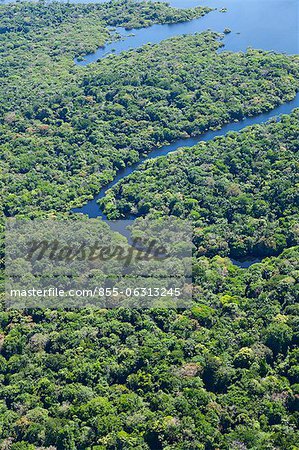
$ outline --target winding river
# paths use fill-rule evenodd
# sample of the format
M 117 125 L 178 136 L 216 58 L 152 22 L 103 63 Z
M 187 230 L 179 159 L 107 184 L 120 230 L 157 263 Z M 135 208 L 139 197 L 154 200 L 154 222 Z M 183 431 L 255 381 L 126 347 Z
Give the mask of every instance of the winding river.
M 299 41 L 298 26 L 298 0 L 213 0 L 209 1 L 185 0 L 171 0 L 171 5 L 179 7 L 191 7 L 199 4 L 218 8 L 204 17 L 189 22 L 169 25 L 155 25 L 149 28 L 127 31 L 118 27 L 117 31 L 122 35 L 123 39 L 109 44 L 92 54 L 86 56 L 83 61 L 74 61 L 79 65 L 86 66 L 112 54 L 118 54 L 123 51 L 139 47 L 147 43 L 157 43 L 164 39 L 183 34 L 191 34 L 209 29 L 220 32 L 229 27 L 233 31 L 224 37 L 225 47 L 219 51 L 245 51 L 249 47 L 253 47 L 271 51 L 284 52 L 290 54 L 298 54 Z M 108 220 L 98 203 L 114 185 L 137 169 L 144 161 L 166 155 L 182 147 L 191 147 L 201 141 L 208 141 L 218 136 L 222 136 L 231 131 L 240 131 L 248 126 L 265 122 L 282 114 L 289 114 L 294 108 L 299 107 L 299 93 L 295 99 L 272 110 L 254 117 L 247 118 L 240 122 L 226 124 L 219 130 L 209 131 L 199 136 L 181 139 L 162 147 L 153 149 L 147 157 L 141 159 L 138 163 L 120 170 L 112 182 L 107 185 L 90 201 L 81 207 L 73 209 L 74 213 L 86 214 L 91 218 L 101 217 Z M 241 261 L 232 260 L 232 262 L 242 268 L 246 268 L 255 263 L 261 261 L 258 259 L 249 259 Z M 119 231 L 128 236 L 125 230 L 126 225 L 124 220 L 124 226 L 115 225 L 115 231 Z M 218 11 L 224 7 L 228 8 L 227 12 Z
M 280 52 L 291 54 L 298 54 L 299 42 L 298 22 L 299 0 L 171 0 L 170 5 L 178 7 L 189 7 L 201 5 L 210 6 L 217 9 L 203 17 L 189 22 L 167 25 L 155 25 L 149 28 L 128 31 L 117 27 L 118 32 L 123 39 L 108 44 L 103 48 L 99 48 L 95 53 L 87 55 L 83 61 L 74 60 L 77 65 L 86 66 L 112 54 L 118 54 L 123 51 L 137 48 L 148 43 L 157 43 L 165 39 L 182 34 L 191 34 L 210 29 L 221 33 L 226 27 L 233 31 L 224 37 L 225 47 L 219 51 L 245 51 L 249 47 L 259 48 L 264 50 Z M 168 145 L 153 149 L 149 155 L 133 165 L 119 171 L 114 180 L 107 185 L 90 201 L 81 207 L 73 209 L 74 213 L 87 214 L 90 218 L 101 217 L 107 219 L 97 202 L 105 196 L 107 191 L 112 188 L 115 184 L 135 171 L 145 160 L 167 155 L 181 147 L 192 147 L 200 141 L 208 141 L 218 136 L 222 136 L 231 131 L 240 131 L 248 126 L 265 122 L 282 114 L 289 114 L 294 108 L 299 107 L 299 93 L 291 102 L 282 105 L 269 112 L 261 114 L 255 117 L 247 118 L 240 122 L 227 124 L 219 130 L 209 131 L 202 135 L 185 139 L 180 139 Z M 231 260 L 240 267 L 245 268 L 259 261 L 258 259 L 241 261 Z M 115 231 L 119 231 L 126 235 L 124 222 L 124 227 L 115 226 Z M 220 12 L 220 8 L 227 8 L 227 12 Z
M 240 122 L 231 123 L 224 125 L 221 129 L 207 132 L 201 135 L 184 139 L 180 139 L 174 142 L 152 150 L 147 157 L 142 158 L 138 162 L 119 171 L 114 180 L 102 188 L 100 192 L 91 200 L 80 208 L 74 208 L 72 212 L 85 214 L 92 218 L 101 217 L 106 220 L 108 220 L 97 202 L 105 196 L 107 191 L 113 187 L 117 183 L 132 173 L 145 161 L 156 158 L 160 156 L 164 156 L 183 147 L 191 147 L 202 141 L 209 141 L 216 137 L 224 135 L 230 131 L 240 131 L 248 126 L 265 122 L 282 114 L 289 114 L 294 108 L 299 107 L 299 94 L 297 94 L 296 98 L 290 102 L 282 105 L 269 112 L 259 115 L 255 117 L 247 118 Z
M 167 25 L 157 25 L 147 28 L 128 31 L 120 27 L 116 30 L 123 38 L 111 43 L 93 53 L 86 56 L 83 61 L 74 60 L 77 65 L 84 66 L 96 62 L 112 54 L 118 54 L 125 50 L 134 49 L 148 43 L 158 43 L 165 39 L 184 34 L 192 34 L 210 29 L 221 33 L 228 27 L 232 33 L 226 34 L 223 41 L 226 46 L 219 51 L 245 51 L 249 47 L 290 54 L 299 54 L 299 0 L 167 0 L 172 6 L 183 8 L 198 6 L 209 6 L 216 9 L 203 17 L 189 22 Z M 265 122 L 282 114 L 289 114 L 294 108 L 299 107 L 299 93 L 295 99 L 268 112 L 255 117 L 247 118 L 238 123 L 225 124 L 220 130 L 209 131 L 202 135 L 185 139 L 181 139 L 159 148 L 155 148 L 147 157 L 142 159 L 137 163 L 118 172 L 114 180 L 107 185 L 90 201 L 81 207 L 73 209 L 74 213 L 87 214 L 90 218 L 101 217 L 107 219 L 97 202 L 106 195 L 107 190 L 137 169 L 145 160 L 167 155 L 181 147 L 192 147 L 200 141 L 207 141 L 231 131 L 239 131 L 248 126 Z M 245 268 L 259 261 L 258 259 L 241 261 L 232 260 L 233 263 L 241 267 Z M 74 3 L 103 3 L 109 0 L 67 0 Z M 116 225 L 114 229 L 128 236 L 125 230 L 126 220 L 122 228 Z M 0 3 L 9 3 L 15 0 L 0 0 Z M 223 8 L 227 8 L 227 12 L 219 12 Z

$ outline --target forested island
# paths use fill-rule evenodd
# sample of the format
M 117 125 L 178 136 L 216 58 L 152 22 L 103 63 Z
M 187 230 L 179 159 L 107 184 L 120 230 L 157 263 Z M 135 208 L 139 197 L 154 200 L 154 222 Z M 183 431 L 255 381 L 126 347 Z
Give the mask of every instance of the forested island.
M 141 224 L 145 217 L 173 217 L 191 220 L 194 229 L 193 282 L 192 307 L 185 309 L 166 308 L 136 309 L 8 309 L 5 302 L 4 281 L 5 250 L 3 238 L 6 218 L 88 221 L 86 217 L 71 211 L 89 200 L 117 176 L 120 170 L 137 162 L 151 151 L 182 138 L 201 136 L 206 132 L 263 113 L 294 99 L 299 90 L 299 57 L 250 48 L 245 52 L 231 52 L 222 47 L 229 28 L 223 26 L 224 35 L 211 30 L 191 35 L 183 35 L 108 57 L 82 68 L 73 61 L 120 37 L 115 27 L 133 29 L 188 21 L 212 13 L 209 7 L 178 9 L 161 2 L 114 0 L 101 4 L 77 4 L 46 2 L 0 5 L 0 161 L 1 231 L 0 385 L 0 450 L 298 450 L 299 372 L 299 281 L 299 159 L 299 109 L 270 122 L 253 126 L 147 162 L 108 191 L 100 206 L 110 219 L 137 217 Z M 243 270 L 232 263 L 231 258 L 261 257 L 263 261 Z

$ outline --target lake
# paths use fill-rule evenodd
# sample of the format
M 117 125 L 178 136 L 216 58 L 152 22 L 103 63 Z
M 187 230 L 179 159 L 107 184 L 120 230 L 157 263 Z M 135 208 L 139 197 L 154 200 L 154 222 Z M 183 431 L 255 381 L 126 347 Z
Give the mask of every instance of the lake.
M 114 42 L 98 49 L 95 53 L 86 56 L 85 60 L 76 63 L 84 66 L 100 59 L 112 53 L 117 54 L 125 50 L 134 49 L 148 43 L 157 43 L 165 39 L 184 34 L 192 34 L 210 29 L 221 33 L 226 27 L 233 31 L 224 37 L 225 46 L 224 50 L 237 51 L 245 51 L 249 47 L 292 54 L 298 54 L 299 42 L 298 24 L 299 16 L 299 0 L 205 0 L 201 1 L 189 0 L 172 0 L 171 5 L 182 7 L 203 5 L 218 9 L 209 13 L 205 16 L 188 22 L 166 25 L 157 25 L 147 28 L 128 30 L 117 28 L 124 40 Z M 229 9 L 224 13 L 218 12 L 223 7 Z

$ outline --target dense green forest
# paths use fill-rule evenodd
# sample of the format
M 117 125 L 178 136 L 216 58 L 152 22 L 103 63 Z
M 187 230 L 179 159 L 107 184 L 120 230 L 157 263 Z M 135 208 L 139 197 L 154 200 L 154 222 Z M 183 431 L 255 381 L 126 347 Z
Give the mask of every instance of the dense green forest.
M 61 93 L 50 92 L 5 113 L 3 123 L 0 127 L 0 147 L 5 156 L 1 163 L 3 168 L 4 196 L 2 206 L 5 216 L 20 215 L 24 214 L 36 217 L 45 211 L 68 211 L 74 206 L 79 206 L 98 192 L 103 185 L 112 180 L 119 169 L 138 160 L 141 154 L 149 152 L 152 148 L 185 136 L 200 134 L 209 129 L 215 129 L 228 122 L 269 110 L 280 104 L 293 98 L 299 88 L 299 58 L 255 50 L 249 50 L 245 53 L 217 52 L 221 44 L 216 33 L 206 33 L 173 38 L 156 45 L 147 45 L 136 51 L 129 51 L 119 56 L 113 56 L 87 68 L 73 84 L 68 84 Z
M 193 290 L 192 308 L 187 309 L 45 309 L 9 310 L 4 306 L 5 294 L 1 288 L 0 333 L 0 450 L 299 450 L 299 315 L 298 301 L 299 293 L 299 182 L 298 175 L 299 109 L 290 115 L 189 148 L 147 163 L 109 192 L 102 204 L 109 218 L 123 218 L 130 214 L 153 217 L 170 216 L 191 219 L 194 225 Z M 132 164 L 153 149 L 180 138 L 196 135 L 271 109 L 294 98 L 299 89 L 299 57 L 251 49 L 244 53 L 223 52 L 222 35 L 212 32 L 178 37 L 106 58 L 85 68 L 74 64 L 75 59 L 118 37 L 115 27 L 122 26 L 129 29 L 190 20 L 209 12 L 210 8 L 176 9 L 161 3 L 114 0 L 105 4 L 27 3 L 0 6 L 0 233 L 3 237 L 5 217 L 87 220 L 69 211 L 90 199 L 125 166 Z M 228 257 L 263 256 L 262 262 L 244 270 L 235 266 Z M 3 283 L 4 252 L 1 238 L 0 287 Z
M 195 227 L 195 240 L 199 255 L 230 255 L 237 258 L 250 255 L 263 256 L 279 254 L 284 248 L 299 244 L 298 212 L 299 202 L 299 109 L 292 114 L 283 116 L 280 121 L 274 120 L 266 125 L 257 125 L 250 127 L 239 133 L 230 132 L 227 136 L 217 138 L 207 143 L 203 142 L 194 147 L 180 150 L 171 155 L 147 162 L 108 192 L 102 203 L 108 217 L 121 218 L 129 214 L 158 216 L 171 215 L 191 219 Z
M 114 31 L 114 27 L 119 26 L 130 28 L 146 27 L 156 23 L 170 23 L 190 20 L 195 17 L 199 17 L 210 11 L 210 8 L 177 9 L 169 7 L 165 3 L 137 2 L 133 0 L 114 0 L 108 3 L 98 4 L 69 4 L 53 2 L 26 3 L 0 6 L 0 112 L 5 111 L 9 108 L 34 104 L 42 98 L 65 91 L 65 84 L 70 87 L 80 69 L 73 64 L 73 57 L 93 52 L 108 41 L 117 38 L 118 34 Z
M 193 308 L 183 311 L 160 309 L 141 311 L 123 309 L 66 311 L 37 310 L 25 313 L 12 311 L 0 313 L 0 323 L 2 329 L 0 367 L 2 384 L 0 388 L 1 410 L 1 436 L 5 445 L 14 450 L 33 450 L 38 447 L 53 446 L 58 449 L 86 449 L 109 450 L 122 449 L 183 450 L 208 449 L 237 450 L 244 448 L 259 450 L 294 450 L 298 448 L 299 355 L 297 346 L 299 341 L 298 298 L 299 247 L 285 251 L 279 258 L 273 257 L 247 270 L 238 269 L 226 258 L 198 258 L 194 266 L 195 289 Z

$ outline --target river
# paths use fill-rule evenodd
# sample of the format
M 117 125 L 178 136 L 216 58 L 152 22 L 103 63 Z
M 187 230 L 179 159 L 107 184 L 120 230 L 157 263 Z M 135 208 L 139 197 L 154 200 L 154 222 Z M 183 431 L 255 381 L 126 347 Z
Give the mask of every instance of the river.
M 173 6 L 183 8 L 203 5 L 218 9 L 203 17 L 189 22 L 167 25 L 157 25 L 147 28 L 127 31 L 121 28 L 117 29 L 124 39 L 106 45 L 104 48 L 100 48 L 94 53 L 86 56 L 84 61 L 74 61 L 79 65 L 84 66 L 96 62 L 112 53 L 117 54 L 123 51 L 137 48 L 147 43 L 156 43 L 171 37 L 184 34 L 191 34 L 210 29 L 221 33 L 225 28 L 229 28 L 232 32 L 224 36 L 225 47 L 219 51 L 245 51 L 249 47 L 291 54 L 299 54 L 299 0 L 171 0 L 167 2 Z M 201 136 L 178 140 L 168 145 L 154 149 L 147 157 L 142 159 L 137 163 L 118 172 L 114 180 L 102 189 L 95 198 L 79 208 L 75 208 L 72 212 L 87 214 L 90 218 L 101 217 L 105 220 L 107 219 L 100 208 L 97 202 L 106 195 L 107 190 L 137 169 L 145 160 L 167 155 L 181 147 L 192 147 L 200 141 L 207 141 L 231 131 L 240 131 L 247 126 L 262 123 L 281 114 L 289 114 L 294 108 L 299 107 L 299 93 L 294 100 L 278 107 L 271 111 L 254 117 L 244 119 L 242 122 L 226 124 L 221 130 L 207 132 Z M 245 268 L 259 261 L 259 259 L 240 261 L 232 260 L 234 264 Z M 70 1 L 76 3 L 87 3 L 91 0 Z M 227 12 L 221 13 L 220 8 L 227 8 Z M 126 232 L 116 227 L 118 231 Z M 4 0 L 5 4 L 11 0 Z M 97 1 L 101 3 L 107 0 Z
M 129 175 L 137 169 L 144 161 L 166 155 L 183 147 L 191 147 L 202 141 L 206 142 L 218 136 L 222 136 L 231 131 L 240 131 L 248 126 L 265 122 L 282 114 L 289 114 L 294 108 L 299 107 L 299 94 L 297 94 L 296 98 L 290 102 L 282 105 L 269 112 L 259 115 L 255 117 L 247 118 L 240 122 L 231 123 L 224 125 L 221 129 L 207 132 L 201 135 L 184 139 L 180 139 L 174 142 L 152 150 L 147 157 L 142 158 L 138 162 L 119 171 L 114 180 L 101 189 L 101 191 L 94 198 L 84 205 L 82 207 L 73 209 L 73 212 L 86 214 L 91 218 L 101 217 L 106 220 L 108 220 L 97 202 L 105 196 L 107 191 L 112 188 L 115 184 Z
M 125 39 L 107 45 L 105 48 L 100 48 L 94 53 L 86 56 L 85 60 L 77 63 L 84 66 L 97 61 L 112 53 L 118 54 L 122 51 L 139 47 L 149 42 L 157 43 L 164 39 L 181 34 L 191 34 L 209 29 L 220 32 L 229 27 L 233 32 L 223 38 L 225 46 L 221 51 L 227 50 L 232 51 L 245 51 L 249 47 L 260 48 L 265 50 L 283 52 L 290 54 L 298 54 L 298 0 L 271 0 L 261 1 L 251 0 L 203 1 L 199 2 L 195 0 L 172 0 L 171 5 L 181 7 L 191 7 L 199 4 L 219 8 L 203 17 L 189 22 L 169 25 L 155 25 L 149 28 L 127 31 L 122 29 L 118 29 Z M 248 126 L 265 122 L 282 114 L 289 114 L 294 108 L 299 107 L 299 93 L 293 101 L 282 105 L 269 112 L 245 119 L 241 122 L 226 124 L 220 130 L 210 131 L 201 136 L 178 140 L 168 145 L 154 149 L 147 157 L 142 159 L 137 163 L 118 172 L 114 180 L 103 188 L 95 198 L 79 208 L 75 208 L 72 212 L 87 214 L 90 218 L 101 217 L 105 220 L 107 219 L 97 202 L 105 196 L 107 191 L 138 168 L 145 160 L 167 155 L 181 147 L 191 147 L 201 141 L 208 141 L 218 136 L 222 136 L 231 131 L 240 131 Z M 258 259 L 248 259 L 243 261 L 232 260 L 232 262 L 242 268 L 246 268 L 261 260 Z M 218 11 L 223 7 L 229 9 L 224 14 Z M 126 234 L 118 225 L 115 229 Z

